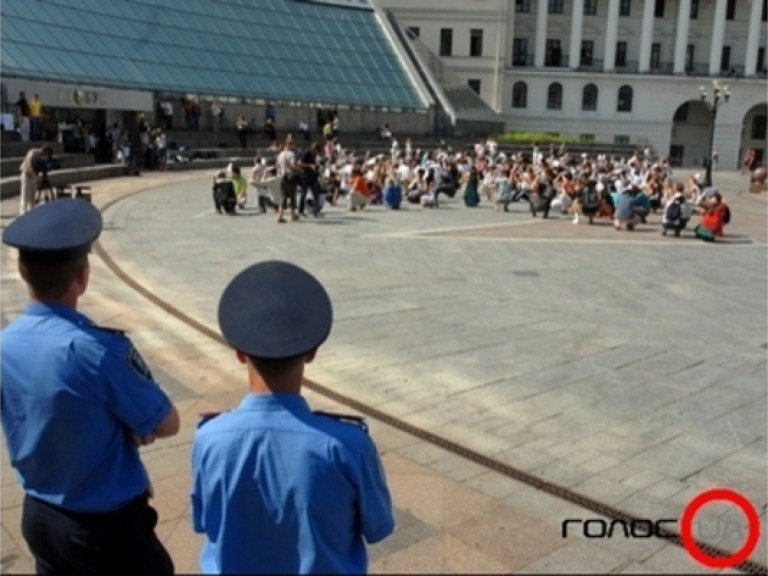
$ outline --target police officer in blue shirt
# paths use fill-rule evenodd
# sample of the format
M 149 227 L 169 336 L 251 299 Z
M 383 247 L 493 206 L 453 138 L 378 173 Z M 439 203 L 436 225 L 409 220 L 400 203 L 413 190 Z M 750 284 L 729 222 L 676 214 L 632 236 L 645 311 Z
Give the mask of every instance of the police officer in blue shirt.
M 2 377 L 0 413 L 11 463 L 25 491 L 21 531 L 34 557 L 38 574 L 173 574 L 172 559 L 154 533 L 158 515 L 149 504 L 150 483 L 137 446 L 178 433 L 180 416 L 166 394 L 161 390 L 131 342 L 122 332 L 97 326 L 76 308 L 88 285 L 90 272 L 88 254 L 102 227 L 101 213 L 86 200 L 60 199 L 37 208 L 13 221 L 3 234 L 3 242 L 19 249 L 18 267 L 31 298 L 22 315 L 3 330 L 1 335 Z
M 282 261 L 266 261 L 245 269 L 231 281 L 221 296 L 218 312 L 220 329 L 247 371 L 249 391 L 236 409 L 205 418 L 197 429 L 192 456 L 193 484 L 191 497 L 194 529 L 206 536 L 199 562 L 204 573 L 366 573 L 368 563 L 365 543 L 377 543 L 394 530 L 391 500 L 378 452 L 360 418 L 311 411 L 301 392 L 304 365 L 314 360 L 319 346 L 328 338 L 332 323 L 332 309 L 329 296 L 319 281 L 301 268 Z

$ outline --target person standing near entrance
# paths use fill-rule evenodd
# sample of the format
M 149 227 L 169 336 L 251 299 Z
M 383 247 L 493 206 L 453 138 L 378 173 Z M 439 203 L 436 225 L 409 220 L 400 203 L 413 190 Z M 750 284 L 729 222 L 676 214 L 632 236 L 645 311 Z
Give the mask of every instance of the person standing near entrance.
M 19 129 L 22 142 L 28 142 L 30 139 L 30 109 L 29 104 L 26 98 L 25 92 L 19 92 L 19 98 L 16 103 L 16 112 L 19 119 Z
M 2 242 L 19 250 L 18 267 L 31 299 L 21 315 L 3 330 L 0 337 L 1 360 L 0 414 L 10 461 L 25 492 L 20 526 L 40 574 L 173 574 L 173 562 L 154 532 L 158 516 L 149 503 L 151 492 L 149 477 L 139 455 L 139 446 L 179 433 L 179 414 L 127 337 L 121 331 L 98 326 L 78 310 L 79 301 L 88 288 L 90 276 L 89 251 L 102 229 L 101 213 L 90 203 L 83 200 L 63 199 L 50 202 L 14 220 L 4 232 Z
M 38 94 L 34 94 L 32 99 L 29 103 L 30 133 L 30 139 L 33 141 L 38 141 L 42 139 L 43 126 L 42 123 L 42 104 L 39 98 Z

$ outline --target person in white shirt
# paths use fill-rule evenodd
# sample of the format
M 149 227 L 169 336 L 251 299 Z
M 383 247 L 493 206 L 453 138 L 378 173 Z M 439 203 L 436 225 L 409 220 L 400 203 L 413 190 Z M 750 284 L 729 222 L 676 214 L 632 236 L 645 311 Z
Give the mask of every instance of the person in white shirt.
M 162 130 L 158 129 L 154 143 L 157 153 L 158 168 L 162 171 L 165 171 L 167 167 L 167 136 Z
M 410 181 L 412 176 L 412 172 L 407 162 L 403 160 L 397 167 L 396 172 L 397 178 L 401 185 L 405 185 Z
M 296 209 L 296 194 L 298 183 L 298 170 L 296 166 L 296 158 L 293 149 L 294 145 L 292 139 L 286 139 L 282 151 L 277 155 L 276 162 L 277 176 L 281 183 L 280 189 L 281 195 L 278 204 L 277 223 L 286 223 L 284 216 L 285 208 L 289 206 L 291 211 L 291 220 L 296 222 L 299 218 Z
M 214 100 L 211 105 L 210 109 L 212 120 L 212 125 L 214 133 L 218 133 L 221 127 L 221 122 L 223 114 L 223 108 L 218 100 Z
M 164 118 L 165 130 L 172 130 L 173 126 L 173 105 L 170 100 L 166 98 L 166 99 L 161 102 L 161 108 L 163 112 Z

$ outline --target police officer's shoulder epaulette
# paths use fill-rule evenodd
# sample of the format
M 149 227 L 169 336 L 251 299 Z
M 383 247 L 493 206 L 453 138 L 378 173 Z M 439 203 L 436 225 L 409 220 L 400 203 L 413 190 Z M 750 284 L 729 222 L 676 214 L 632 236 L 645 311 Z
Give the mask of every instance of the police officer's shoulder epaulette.
M 209 412 L 204 412 L 199 414 L 200 420 L 197 425 L 197 429 L 201 427 L 208 422 L 226 411 L 211 411 Z
M 313 413 L 317 415 L 329 417 L 340 421 L 349 423 L 357 425 L 361 428 L 366 432 L 368 431 L 368 427 L 363 417 L 353 415 L 345 414 L 335 413 L 324 411 L 314 411 Z
M 92 328 L 102 331 L 121 336 L 125 336 L 126 332 L 120 329 L 97 325 L 93 323 Z

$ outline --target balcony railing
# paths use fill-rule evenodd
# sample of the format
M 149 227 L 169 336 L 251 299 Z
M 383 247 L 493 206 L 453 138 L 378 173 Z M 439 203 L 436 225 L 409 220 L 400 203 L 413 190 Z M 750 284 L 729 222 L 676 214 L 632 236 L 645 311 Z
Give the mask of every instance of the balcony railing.
M 611 73 L 632 74 L 674 75 L 674 63 L 665 61 L 658 62 L 656 66 L 651 66 L 647 72 L 639 72 L 639 61 L 627 61 L 624 66 L 615 66 Z M 724 70 L 710 75 L 708 63 L 698 63 L 684 72 L 687 76 L 716 77 L 727 77 L 744 78 L 744 65 L 732 66 L 728 71 Z M 589 64 L 581 63 L 575 70 L 579 72 L 594 73 L 604 73 L 604 59 L 593 58 Z M 507 66 L 506 69 L 525 68 L 534 68 L 534 54 L 527 54 L 524 61 L 520 60 L 513 61 L 512 66 Z M 570 55 L 561 55 L 559 61 L 549 61 L 545 63 L 543 68 L 569 68 Z M 764 78 L 768 75 L 765 68 L 755 74 L 752 78 Z

